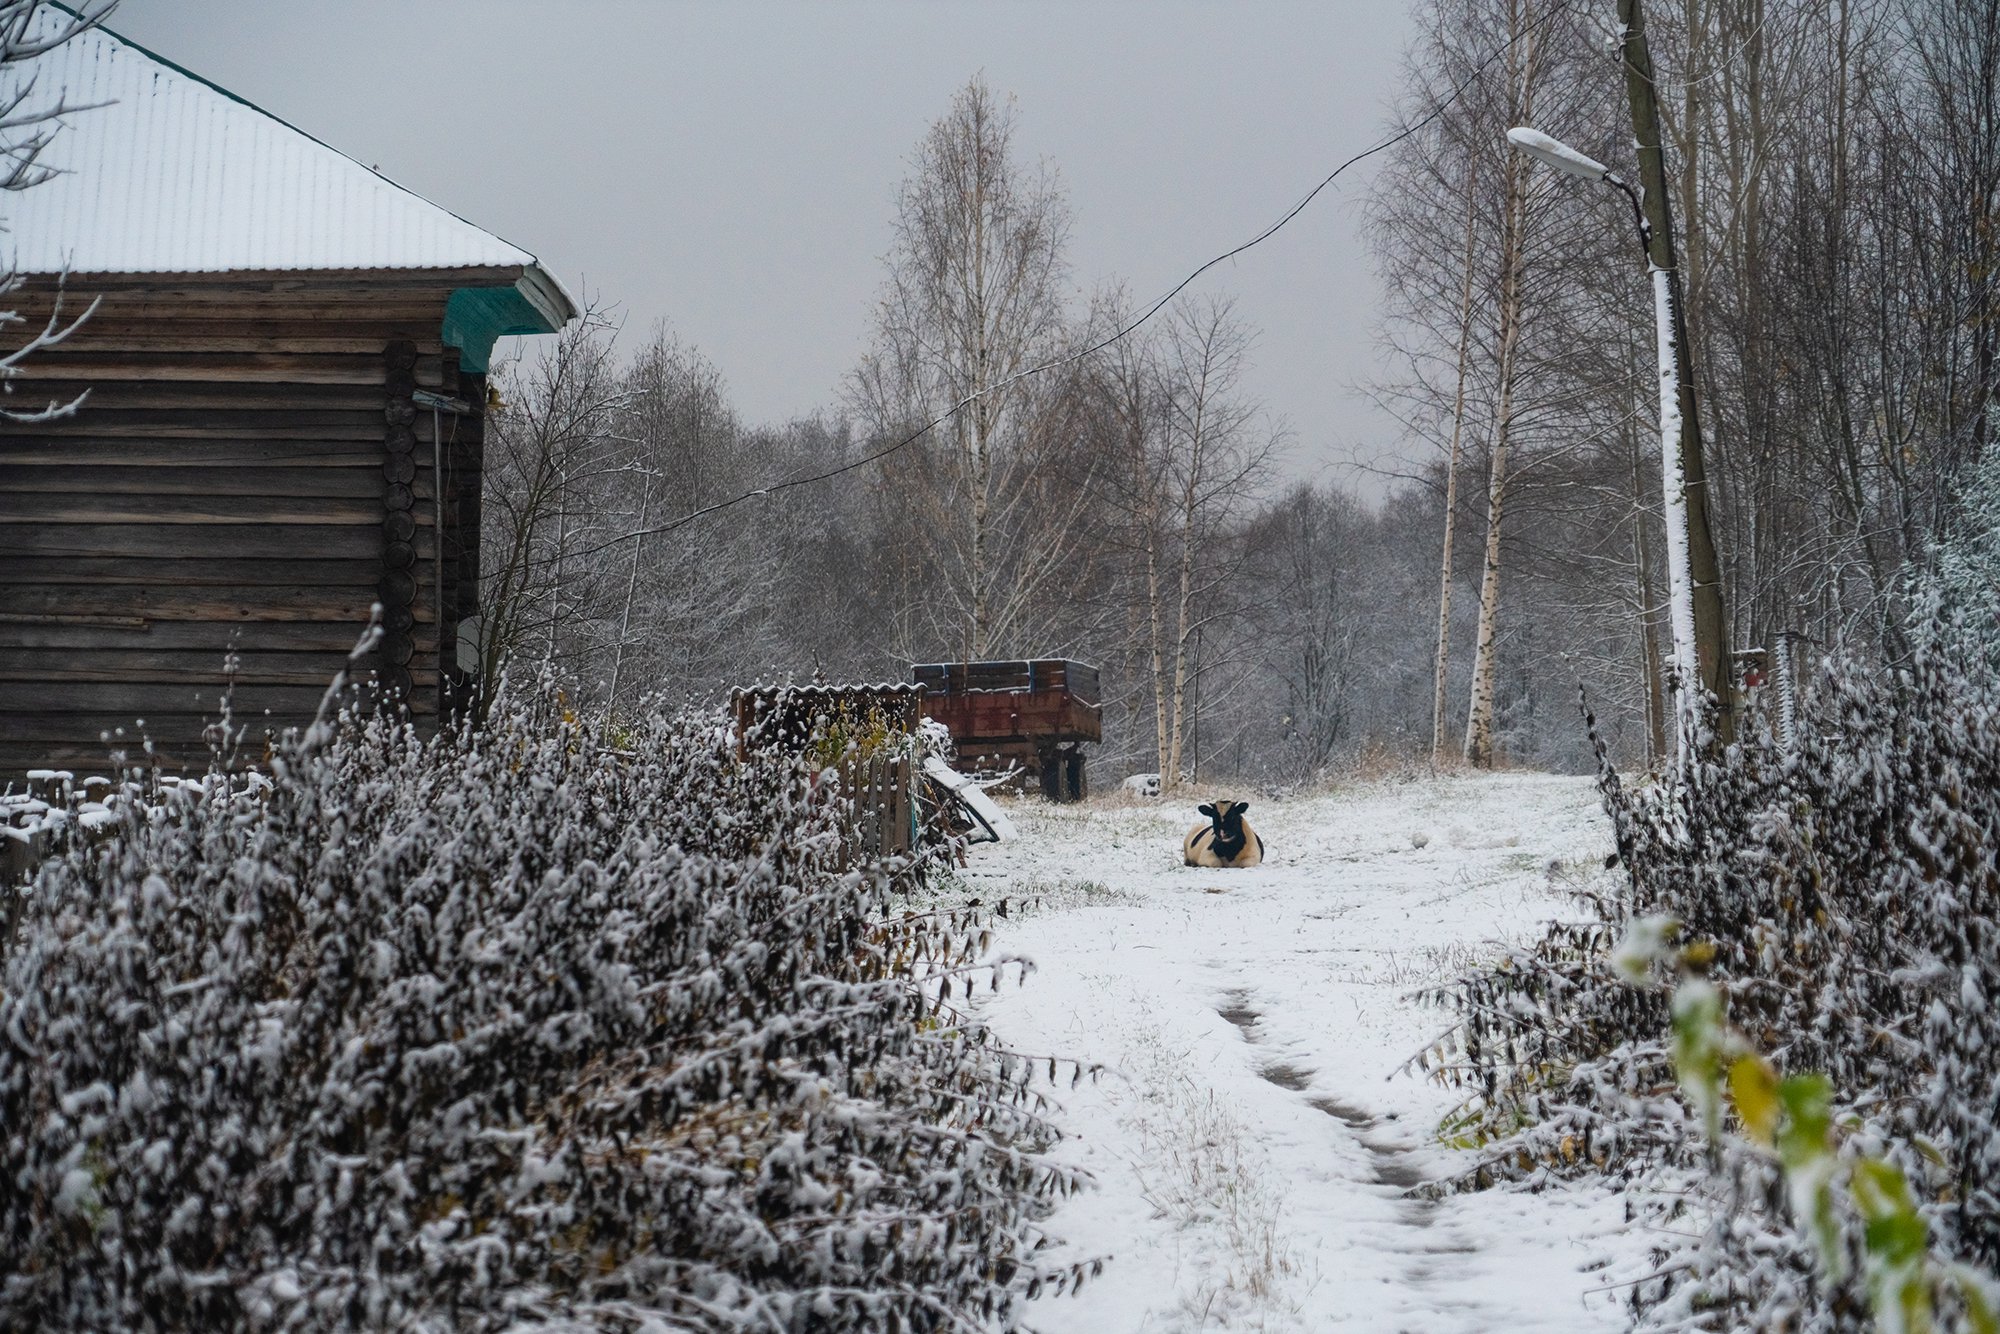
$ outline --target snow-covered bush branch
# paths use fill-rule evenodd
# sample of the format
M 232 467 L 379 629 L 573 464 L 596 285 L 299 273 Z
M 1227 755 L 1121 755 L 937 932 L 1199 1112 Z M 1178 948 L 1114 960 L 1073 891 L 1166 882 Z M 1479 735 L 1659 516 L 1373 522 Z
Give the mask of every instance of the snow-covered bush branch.
M 424 742 L 384 718 L 349 718 L 326 744 L 281 746 L 266 785 L 186 784 L 111 803 L 117 827 L 57 849 L 34 880 L 0 982 L 0 1320 L 9 1328 L 490 1328 L 544 1325 L 747 1330 L 928 1330 L 1011 1325 L 1021 1295 L 1083 1276 L 1039 1263 L 1038 1214 L 1079 1179 L 1038 1156 L 1051 1138 L 1028 1065 L 943 1006 L 927 975 L 974 983 L 980 923 L 969 914 L 899 914 L 893 864 L 843 865 L 839 814 L 794 763 L 733 757 L 712 718 L 657 719 L 628 727 L 624 756 L 606 755 L 556 702 L 496 706 L 486 731 Z

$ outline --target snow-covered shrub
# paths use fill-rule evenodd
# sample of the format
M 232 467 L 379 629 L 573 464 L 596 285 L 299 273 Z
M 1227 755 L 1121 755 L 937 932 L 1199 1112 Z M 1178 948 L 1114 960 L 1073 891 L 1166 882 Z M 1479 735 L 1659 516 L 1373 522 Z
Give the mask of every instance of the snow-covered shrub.
M 1052 1136 L 1025 1061 L 1000 1051 L 946 999 L 980 979 L 981 924 L 971 916 L 898 913 L 894 864 L 841 865 L 837 812 L 794 763 L 735 759 L 711 719 L 660 719 L 632 726 L 615 755 L 552 707 L 496 710 L 485 731 L 424 742 L 379 716 L 281 746 L 266 785 L 192 784 L 119 803 L 111 836 L 62 849 L 39 869 L 0 986 L 0 1329 L 610 1327 L 779 1331 L 924 1330 L 1012 1324 L 1023 1295 L 1082 1277 L 1039 1261 L 1038 1215 L 1078 1179 L 1039 1156 Z
M 1939 1256 L 1906 1171 L 1883 1154 L 1875 1135 L 1836 1135 L 1833 1089 L 1824 1073 L 1782 1075 L 1728 1018 L 1725 997 L 1705 973 L 1714 956 L 1710 941 L 1680 942 L 1679 924 L 1669 919 L 1639 919 L 1619 952 L 1619 961 L 1639 985 L 1652 985 L 1663 970 L 1672 974 L 1673 1057 L 1681 1089 L 1702 1119 L 1705 1141 L 1722 1168 L 1707 1184 L 1724 1181 L 1738 1201 L 1752 1179 L 1766 1188 L 1781 1176 L 1787 1204 L 1817 1253 L 1819 1276 L 1842 1288 L 1857 1276 L 1878 1329 L 1899 1333 L 1934 1330 L 1941 1312 L 1960 1318 L 1972 1334 L 2000 1334 L 2000 1290 L 1977 1268 Z M 1739 1291 L 1755 1300 L 1757 1328 L 1796 1327 L 1814 1304 L 1789 1291 L 1796 1273 L 1778 1274 L 1755 1244 L 1754 1227 L 1737 1229 L 1734 1209 L 1723 1209 L 1710 1239 L 1689 1265 L 1694 1281 L 1680 1285 L 1710 1309 L 1732 1307 Z M 1826 1314 L 1852 1313 L 1843 1290 Z
M 1956 511 L 1930 553 L 1930 568 L 1914 587 L 1914 629 L 1917 638 L 1961 655 L 1974 667 L 2000 673 L 2000 452 L 1989 449 L 1979 463 L 1967 469 L 1957 493 Z M 1988 414 L 1992 427 L 2000 432 L 2000 407 Z
M 1445 990 L 1461 1017 L 1454 1052 L 1430 1062 L 1478 1095 L 1459 1133 L 1492 1146 L 1471 1179 L 1605 1168 L 1639 1180 L 1660 1169 L 1688 1169 L 1676 1188 L 1712 1190 L 1715 1215 L 1698 1255 L 1663 1264 L 1665 1289 L 1635 1294 L 1666 1322 L 1709 1310 L 1716 1327 L 1770 1327 L 1810 1315 L 1817 1329 L 1866 1328 L 1865 1305 L 1856 1300 L 1862 1220 L 1847 1212 L 1848 1282 L 1821 1282 L 1772 1163 L 1733 1154 L 1707 1187 L 1697 1181 L 1707 1145 L 1700 1116 L 1679 1096 L 1666 995 L 1630 986 L 1612 954 L 1637 917 L 1671 917 L 1747 1039 L 1790 1071 L 1826 1074 L 1858 1148 L 1888 1159 L 1914 1182 L 1941 1252 L 1990 1267 L 2000 1258 L 2000 1014 L 1987 999 L 2000 994 L 2000 689 L 1936 646 L 1919 648 L 1904 671 L 1844 667 L 1826 675 L 1797 753 L 1746 743 L 1723 762 L 1694 765 L 1684 782 L 1627 787 L 1606 764 L 1601 780 L 1627 878 L 1614 894 L 1594 882 L 1579 895 L 1583 919 L 1553 924 L 1536 945 Z
M 1494 1146 L 1477 1177 L 1611 1165 L 1630 1174 L 1701 1162 L 1706 1137 L 1676 1090 L 1665 997 L 1625 985 L 1610 952 L 1636 918 L 1671 918 L 1741 1034 L 1786 1072 L 1825 1075 L 1853 1162 L 1877 1157 L 1908 1177 L 1936 1254 L 2000 1270 L 2000 858 L 2000 456 L 1968 485 L 1960 523 L 1936 554 L 1935 571 L 1913 587 L 1907 656 L 1897 665 L 1838 663 L 1824 672 L 1808 702 L 1809 721 L 1793 750 L 1756 736 L 1671 781 L 1628 787 L 1600 756 L 1602 793 L 1614 823 L 1624 882 L 1584 893 L 1582 920 L 1553 925 L 1538 945 L 1441 993 L 1461 1014 L 1452 1054 L 1433 1053 L 1428 1064 L 1476 1094 L 1457 1132 Z M 1831 1283 L 1818 1276 L 1775 1166 L 1749 1156 L 1727 1155 L 1708 1185 L 1716 1217 L 1698 1256 L 1669 1264 L 1661 1310 L 1708 1327 L 1864 1328 L 1869 1317 L 1855 1287 L 1866 1221 L 1851 1209 L 1839 1213 L 1847 1278 Z

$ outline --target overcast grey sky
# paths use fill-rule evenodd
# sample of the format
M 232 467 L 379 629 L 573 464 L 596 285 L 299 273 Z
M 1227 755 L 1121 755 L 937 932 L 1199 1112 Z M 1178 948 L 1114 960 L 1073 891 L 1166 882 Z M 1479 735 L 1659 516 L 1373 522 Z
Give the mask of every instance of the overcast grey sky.
M 125 0 L 109 25 L 536 254 L 571 287 L 618 304 L 634 340 L 660 319 L 717 363 L 746 419 L 773 423 L 832 404 L 865 339 L 899 181 L 912 146 L 972 73 L 1019 99 L 1018 147 L 1059 167 L 1075 214 L 1071 259 L 1079 291 L 1116 276 L 1150 300 L 1199 262 L 1260 232 L 1339 162 L 1381 136 L 1409 23 L 1399 0 L 988 0 L 714 0 L 710 3 L 514 0 Z M 1230 294 L 1260 335 L 1249 389 L 1293 430 L 1292 469 L 1304 475 L 1386 450 L 1396 428 L 1350 389 L 1370 372 L 1374 284 L 1357 220 L 1366 163 L 1269 242 L 1205 277 L 1202 289 Z

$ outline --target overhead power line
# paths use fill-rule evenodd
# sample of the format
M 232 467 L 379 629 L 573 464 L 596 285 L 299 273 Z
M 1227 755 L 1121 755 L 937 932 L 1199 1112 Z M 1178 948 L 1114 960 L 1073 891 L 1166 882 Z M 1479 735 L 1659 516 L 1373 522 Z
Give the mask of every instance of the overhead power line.
M 742 503 L 791 489 L 822 483 L 890 457 L 918 441 L 982 397 L 999 392 L 1019 381 L 1066 367 L 1106 349 L 1141 328 L 1203 274 L 1267 241 L 1304 211 L 1329 185 L 1349 168 L 1408 139 L 1441 117 L 1497 60 L 1569 9 L 1568 0 L 1562 0 L 1480 61 L 1464 79 L 1420 117 L 1374 145 L 1346 159 L 1319 181 L 1290 209 L 1259 234 L 1197 266 L 1131 322 L 1083 348 L 1023 370 L 964 396 L 916 429 L 881 448 L 824 471 L 785 479 L 693 510 L 665 524 L 625 533 L 580 554 L 594 554 L 629 540 L 668 533 Z

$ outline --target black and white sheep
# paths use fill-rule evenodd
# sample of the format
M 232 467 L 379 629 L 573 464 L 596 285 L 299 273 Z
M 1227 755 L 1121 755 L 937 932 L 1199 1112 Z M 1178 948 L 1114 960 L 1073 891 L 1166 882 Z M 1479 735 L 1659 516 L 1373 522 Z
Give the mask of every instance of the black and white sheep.
M 1245 868 L 1260 865 L 1265 847 L 1262 840 L 1243 818 L 1249 803 L 1224 800 L 1212 804 L 1202 804 L 1198 811 L 1209 818 L 1209 823 L 1197 826 L 1184 838 L 1184 859 L 1187 866 L 1210 868 Z

